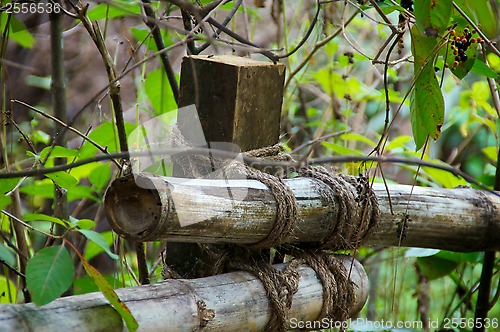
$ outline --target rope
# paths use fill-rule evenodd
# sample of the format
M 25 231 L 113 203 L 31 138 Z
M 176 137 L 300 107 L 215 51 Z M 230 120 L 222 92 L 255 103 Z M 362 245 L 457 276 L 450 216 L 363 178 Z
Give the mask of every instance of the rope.
M 348 319 L 348 311 L 352 306 L 355 299 L 353 286 L 348 277 L 348 273 L 342 261 L 338 257 L 319 251 L 306 253 L 299 258 L 295 258 L 282 270 L 278 270 L 268 263 L 262 262 L 250 263 L 241 261 L 230 263 L 230 267 L 234 269 L 248 271 L 261 280 L 268 297 L 271 310 L 270 319 L 266 327 L 265 331 L 282 332 L 287 332 L 289 312 L 292 305 L 293 296 L 298 290 L 300 275 L 297 268 L 303 264 L 309 265 L 321 280 L 323 291 L 323 305 L 320 313 L 316 319 L 328 318 L 335 321 L 344 321 Z
M 314 270 L 321 281 L 323 289 L 323 306 L 317 319 L 328 318 L 337 321 L 345 321 L 354 300 L 354 290 L 345 267 L 340 259 L 321 250 L 357 249 L 376 226 L 379 212 L 377 200 L 366 177 L 362 176 L 356 177 L 340 174 L 331 174 L 323 167 L 304 167 L 299 170 L 299 176 L 308 177 L 325 184 L 330 189 L 322 194 L 330 204 L 337 207 L 336 215 L 331 218 L 335 224 L 330 233 L 318 242 L 310 244 L 301 244 L 302 247 L 309 247 L 315 250 L 306 250 L 295 258 L 282 270 L 277 270 L 264 259 L 250 262 L 249 257 L 255 257 L 256 251 L 281 245 L 294 230 L 299 216 L 297 201 L 292 191 L 281 178 L 264 172 L 234 160 L 202 155 L 183 156 L 172 156 L 172 160 L 183 169 L 184 174 L 189 177 L 223 179 L 245 178 L 258 180 L 269 188 L 276 201 L 276 218 L 272 228 L 266 237 L 257 243 L 240 247 L 233 247 L 220 253 L 212 252 L 220 257 L 214 262 L 214 273 L 221 273 L 227 268 L 249 271 L 261 280 L 270 302 L 271 316 L 265 331 L 283 332 L 287 330 L 289 311 L 292 305 L 293 294 L 297 293 L 300 275 L 297 269 L 301 264 L 307 264 Z M 283 153 L 283 148 L 279 145 L 245 152 L 248 156 L 278 160 L 291 160 L 291 157 Z M 180 133 L 175 139 L 174 146 L 189 146 Z M 245 262 L 233 260 L 239 254 L 247 258 Z M 245 253 L 245 248 L 252 250 Z
M 323 194 L 331 203 L 336 202 L 338 207 L 336 219 L 336 223 L 329 235 L 317 243 L 309 245 L 318 248 L 327 248 L 332 250 L 349 249 L 354 249 L 359 247 L 367 236 L 373 231 L 377 223 L 379 211 L 376 197 L 372 190 L 366 177 L 362 176 L 357 177 L 341 174 L 334 174 L 330 173 L 322 166 L 304 168 L 299 169 L 299 174 L 304 177 L 309 177 L 322 182 L 329 186 L 331 190 Z

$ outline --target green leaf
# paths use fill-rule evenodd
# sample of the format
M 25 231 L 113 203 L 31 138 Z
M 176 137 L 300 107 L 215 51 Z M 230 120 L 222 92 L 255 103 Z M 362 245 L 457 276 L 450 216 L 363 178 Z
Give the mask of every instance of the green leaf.
M 73 262 L 67 250 L 62 246 L 55 246 L 42 249 L 29 260 L 26 269 L 26 280 L 28 289 L 31 294 L 33 302 L 39 307 L 50 302 L 62 295 L 72 284 L 74 273 L 74 267 Z
M 338 144 L 329 142 L 322 142 L 321 144 L 328 149 L 334 152 L 339 155 L 349 155 L 360 156 L 364 155 L 361 151 L 357 150 L 354 150 Z
M 500 76 L 487 65 L 482 61 L 478 59 L 476 59 L 473 66 L 472 65 L 471 71 L 479 75 L 482 75 L 491 78 L 495 79 L 499 77 Z
M 435 38 L 420 35 L 414 26 L 411 31 L 412 39 L 412 51 L 415 58 L 414 68 L 415 76 L 415 83 L 414 88 L 411 94 L 411 105 L 410 110 L 412 129 L 417 151 L 423 146 L 428 136 L 436 140 L 439 136 L 444 119 L 444 101 L 440 87 L 438 83 L 433 64 L 436 56 L 433 52 L 437 44 Z
M 442 250 L 435 256 L 452 261 L 458 263 L 466 262 L 470 263 L 474 263 L 479 261 L 482 256 L 482 253 L 476 252 L 464 253 L 458 252 L 454 252 L 443 250 Z
M 496 161 L 497 159 L 498 150 L 497 149 L 495 146 L 489 146 L 491 147 L 486 147 L 482 149 L 482 151 L 486 156 L 486 157 L 492 161 Z
M 85 198 L 93 200 L 97 202 L 100 202 L 99 198 L 94 195 L 93 192 L 92 187 L 80 185 L 70 188 L 67 189 L 67 198 L 69 202 L 80 199 Z
M 36 41 L 36 40 L 29 31 L 27 31 L 25 24 L 18 20 L 15 16 L 11 16 L 10 23 L 9 22 L 11 32 L 8 34 L 9 38 L 13 40 L 20 45 L 25 48 L 32 48 Z
M 138 28 L 134 27 L 130 29 L 131 33 L 134 37 L 139 43 L 144 43 L 148 49 L 154 52 L 158 51 L 156 44 L 151 36 L 150 29 L 144 28 Z M 165 46 L 168 47 L 174 43 L 172 36 L 167 30 L 162 29 L 160 33 L 161 33 L 162 39 Z
M 106 4 L 100 4 L 88 11 L 87 15 L 90 20 L 98 20 L 107 18 L 111 18 L 141 15 L 141 7 L 139 3 L 135 1 L 114 0 L 116 1 L 110 1 L 110 5 Z
M 414 12 L 418 29 L 421 35 L 436 37 L 441 37 L 449 24 L 452 11 L 452 1 L 448 0 L 420 0 L 414 2 Z
M 103 164 L 96 168 L 90 173 L 89 178 L 89 182 L 96 187 L 97 191 L 100 191 L 107 183 L 111 177 L 111 172 L 110 163 L 105 163 L 107 164 Z
M 145 82 L 145 88 L 146 94 L 151 104 L 156 111 L 158 115 L 177 109 L 177 106 L 168 80 L 162 68 L 151 71 L 147 76 Z
M 45 160 L 49 154 L 50 152 L 50 158 L 57 158 L 74 157 L 78 155 L 78 150 L 74 149 L 70 149 L 65 147 L 59 146 L 47 146 L 40 152 L 39 157 L 43 160 Z
M 109 248 L 113 243 L 113 232 L 111 231 L 103 231 L 105 232 L 99 233 L 106 243 L 106 246 L 101 246 L 97 245 L 95 242 L 90 241 L 87 246 L 84 253 L 84 258 L 89 261 L 96 256 L 104 251 L 103 247 L 104 248 Z
M 53 199 L 54 195 L 54 185 L 51 180 L 47 179 L 45 180 L 38 180 L 34 182 L 34 184 L 22 187 L 18 190 L 21 192 L 29 195 L 38 196 L 43 197 L 41 198 Z
M 455 270 L 458 264 L 456 262 L 446 259 L 441 258 L 435 255 L 434 256 L 424 257 L 420 257 L 416 259 L 423 273 L 427 276 L 429 280 L 437 279 L 447 275 Z
M 455 188 L 458 186 L 467 184 L 467 182 L 462 178 L 454 175 L 448 171 L 430 167 L 422 167 L 422 170 L 433 178 L 435 182 L 439 183 L 445 188 Z
M 70 226 L 69 225 L 68 222 L 56 217 L 51 216 L 44 214 L 34 214 L 28 213 L 23 216 L 23 220 L 27 222 L 31 222 L 46 221 L 58 224 L 66 228 Z
M 70 174 L 67 173 L 63 171 L 53 173 L 45 174 L 46 177 L 51 179 L 52 180 L 60 187 L 65 188 L 69 188 L 73 187 L 78 183 L 78 179 L 77 179 Z
M 0 259 L 1 259 L 11 267 L 15 267 L 16 265 L 17 260 L 16 259 L 16 255 L 15 251 L 3 243 L 0 243 Z
M 116 127 L 113 123 L 109 122 L 105 122 L 97 127 L 89 134 L 89 138 L 90 138 L 102 147 L 107 149 L 108 152 L 117 152 L 119 149 L 117 137 L 117 131 Z M 86 140 L 80 151 L 79 159 L 82 159 L 94 156 L 98 149 L 93 145 Z M 135 129 L 136 125 L 126 122 L 125 123 L 125 127 L 127 135 L 128 134 Z
M 133 332 L 138 329 L 138 324 L 136 320 L 125 303 L 121 301 L 116 293 L 112 287 L 100 273 L 92 266 L 78 253 L 79 256 L 84 267 L 86 271 L 92 278 L 104 296 L 116 310 L 124 321 L 126 325 L 128 330 Z
M 465 12 L 467 16 L 473 20 L 475 24 L 481 24 L 481 30 L 485 33 L 487 37 L 491 38 L 495 38 L 498 33 L 498 10 L 494 9 L 489 1 L 465 0 L 455 0 L 454 2 Z
M 343 134 L 339 137 L 343 140 L 348 141 L 357 141 L 362 142 L 368 145 L 368 146 L 375 147 L 376 145 L 377 144 L 367 137 L 359 134 L 353 133 L 345 133 L 347 134 Z
M 75 295 L 85 294 L 100 291 L 99 288 L 94 281 L 90 276 L 84 276 L 84 277 L 77 279 L 73 282 L 73 290 Z M 112 276 L 104 276 L 105 280 L 110 284 L 116 283 L 118 281 Z
M 9 304 L 16 303 L 17 301 L 17 289 L 15 284 L 9 279 L 2 275 L 1 277 L 0 275 L 0 304 Z
M 75 224 L 77 226 L 81 229 L 85 230 L 92 229 L 96 224 L 93 220 L 87 219 L 80 219 L 82 220 L 77 220 Z
M 106 240 L 101 234 L 91 230 L 79 229 L 78 231 L 81 233 L 91 241 L 103 249 L 111 258 L 115 260 L 119 258 L 119 256 L 111 252 L 109 248 L 109 245 Z
M 11 204 L 11 197 L 6 195 L 0 195 L 0 210 L 5 208 L 6 207 Z
M 0 189 L 1 187 L 0 193 L 4 194 L 7 193 L 13 189 L 17 186 L 20 180 L 20 178 L 12 178 L 10 179 L 0 179 Z

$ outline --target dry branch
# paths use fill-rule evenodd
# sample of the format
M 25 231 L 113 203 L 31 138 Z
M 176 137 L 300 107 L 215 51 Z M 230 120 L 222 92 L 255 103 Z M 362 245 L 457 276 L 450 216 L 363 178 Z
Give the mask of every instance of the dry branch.
M 260 280 L 246 272 L 234 272 L 206 278 L 187 280 L 169 280 L 164 283 L 120 289 L 116 291 L 121 300 L 126 304 L 139 323 L 140 331 L 198 331 L 204 326 L 203 331 L 263 331 L 271 315 L 268 298 Z M 2 331 L 121 331 L 124 327 L 122 320 L 118 314 L 105 299 L 101 293 L 87 294 L 60 298 L 49 304 L 38 308 L 31 304 L 0 305 L 0 325 Z M 298 269 L 301 276 L 298 291 L 294 295 L 289 317 L 300 320 L 315 320 L 321 311 L 323 300 L 323 291 L 321 282 L 312 269 L 306 265 L 301 265 Z M 365 271 L 359 262 L 355 261 L 349 278 L 354 284 L 355 302 L 349 312 L 351 316 L 357 313 L 364 305 L 368 292 L 368 281 Z M 344 267 L 349 271 L 353 258 L 343 257 Z
M 256 180 L 191 180 L 162 177 L 150 177 L 143 175 L 135 180 L 131 177 L 115 180 L 106 193 L 105 204 L 109 222 L 118 234 L 136 240 L 153 240 L 166 239 L 170 241 L 216 243 L 233 243 L 244 244 L 260 242 L 272 228 L 276 217 L 276 204 L 273 196 L 266 186 Z M 373 189 L 380 205 L 379 225 L 367 240 L 367 245 L 399 245 L 401 231 L 406 230 L 401 246 L 434 248 L 466 252 L 471 251 L 500 250 L 500 198 L 493 194 L 468 188 L 442 189 L 394 185 L 389 186 L 390 199 L 385 187 L 381 184 L 374 184 Z M 316 242 L 326 237 L 335 228 L 338 206 L 329 204 L 324 194 L 331 188 L 318 180 L 306 178 L 284 180 L 292 190 L 298 202 L 299 216 L 295 231 L 284 242 Z M 390 201 L 394 210 L 391 214 Z

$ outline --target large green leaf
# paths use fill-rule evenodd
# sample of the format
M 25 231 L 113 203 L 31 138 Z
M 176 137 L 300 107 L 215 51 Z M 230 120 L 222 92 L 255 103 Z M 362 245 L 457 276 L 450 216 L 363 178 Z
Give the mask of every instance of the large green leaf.
M 417 26 L 422 35 L 437 37 L 443 35 L 449 24 L 452 11 L 452 1 L 448 0 L 420 0 L 414 2 L 414 10 Z
M 469 18 L 473 20 L 475 24 L 481 24 L 481 30 L 485 33 L 487 37 L 491 38 L 495 38 L 498 33 L 498 10 L 492 6 L 491 1 L 465 0 L 455 0 L 454 2 L 464 11 Z
M 77 252 L 85 269 L 88 274 L 94 281 L 99 288 L 102 293 L 119 314 L 125 323 L 128 330 L 132 332 L 137 330 L 139 326 L 136 320 L 125 303 L 121 301 L 115 291 L 102 274 L 98 273 L 100 272 L 92 266 Z
M 33 302 L 39 307 L 50 302 L 62 295 L 72 284 L 74 273 L 74 267 L 73 262 L 67 250 L 62 246 L 55 246 L 42 249 L 29 260 L 26 269 L 26 280 L 28 289 L 31 294 Z
M 418 257 L 417 261 L 423 273 L 427 276 L 429 280 L 437 279 L 447 275 L 452 272 L 456 268 L 458 264 L 457 262 L 446 259 L 433 255 L 434 256 L 422 257 Z
M 119 147 L 118 143 L 116 126 L 110 122 L 106 122 L 101 124 L 93 130 L 89 135 L 91 139 L 109 152 L 115 152 L 119 151 Z M 87 141 L 86 141 L 80 150 L 80 154 L 79 158 L 83 159 L 94 156 L 98 149 L 93 145 Z M 128 134 L 135 129 L 136 125 L 132 124 L 128 122 L 125 122 L 125 129 L 127 134 Z
M 436 56 L 437 40 L 433 37 L 425 36 L 421 35 L 416 27 L 413 27 L 411 32 L 412 38 L 412 51 L 415 59 L 414 63 L 415 83 L 411 96 L 411 105 L 410 109 L 412 129 L 417 151 L 422 147 L 429 136 L 436 140 L 439 136 L 444 119 L 444 101 L 440 87 L 438 83 L 434 68 L 434 63 Z
M 96 187 L 97 191 L 100 191 L 107 183 L 111 177 L 111 170 L 109 162 L 101 165 L 93 170 L 91 172 L 89 176 L 89 181 Z
M 152 71 L 147 75 L 145 82 L 145 88 L 146 94 L 153 107 L 156 111 L 158 115 L 177 109 L 177 105 L 174 98 L 170 85 L 164 70 L 160 68 Z

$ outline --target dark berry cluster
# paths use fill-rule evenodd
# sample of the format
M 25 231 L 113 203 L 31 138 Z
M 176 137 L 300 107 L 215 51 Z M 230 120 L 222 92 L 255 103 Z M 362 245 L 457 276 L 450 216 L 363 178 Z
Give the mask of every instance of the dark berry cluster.
M 356 186 L 357 196 L 354 200 L 359 203 L 365 203 L 368 198 L 369 184 L 368 179 L 364 174 L 360 173 L 359 172 L 359 176 L 356 179 Z
M 409 12 L 413 12 L 413 5 L 414 1 L 412 0 L 401 0 L 401 4 L 400 2 L 401 7 L 409 11 Z
M 413 4 L 413 0 L 401 0 L 400 4 L 402 8 L 409 12 L 413 12 L 414 11 Z M 399 22 L 398 24 L 400 28 L 404 30 L 408 18 L 406 13 L 402 12 L 400 12 L 399 17 Z M 404 41 L 402 37 L 400 37 L 398 41 L 398 54 L 401 54 L 404 47 Z
M 452 45 L 453 54 L 455 57 L 454 68 L 460 64 L 467 61 L 468 57 L 466 53 L 467 49 L 474 43 L 483 43 L 481 37 L 474 38 L 473 35 L 477 33 L 474 29 L 470 32 L 469 27 L 465 27 L 463 31 L 463 35 L 461 36 L 456 35 L 456 30 L 450 30 L 450 34 L 454 39 Z

